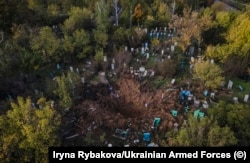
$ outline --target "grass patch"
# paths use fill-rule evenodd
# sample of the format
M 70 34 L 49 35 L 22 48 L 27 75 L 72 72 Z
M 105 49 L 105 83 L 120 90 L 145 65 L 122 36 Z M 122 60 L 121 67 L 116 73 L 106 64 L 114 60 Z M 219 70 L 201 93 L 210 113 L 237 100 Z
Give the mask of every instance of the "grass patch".
M 250 94 L 250 82 L 247 82 L 243 80 L 238 78 L 235 78 L 230 80 L 233 82 L 232 92 L 233 90 L 232 97 L 234 97 L 234 96 L 239 98 L 239 100 L 243 100 L 243 99 L 246 94 Z M 240 85 L 243 89 L 241 92 L 241 89 L 239 87 Z

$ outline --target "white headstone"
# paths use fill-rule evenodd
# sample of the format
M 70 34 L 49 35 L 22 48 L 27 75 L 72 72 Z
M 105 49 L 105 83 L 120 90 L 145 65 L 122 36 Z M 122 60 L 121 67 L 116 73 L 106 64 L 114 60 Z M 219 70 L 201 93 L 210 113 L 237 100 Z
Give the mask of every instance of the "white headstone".
M 76 72 L 79 73 L 79 68 L 76 68 Z
M 206 100 L 203 104 L 203 108 L 206 109 L 210 106 L 208 104 Z
M 214 59 L 211 59 L 210 62 L 212 64 L 214 64 Z
M 191 57 L 191 62 L 194 63 L 195 62 L 195 58 L 193 57 Z
M 194 105 L 197 109 L 200 105 L 200 101 L 198 100 L 194 100 Z
M 228 87 L 228 89 L 232 89 L 233 83 L 231 80 L 229 80 L 228 85 L 227 89 Z
M 171 57 L 172 56 L 168 55 L 168 59 L 171 59 Z
M 113 62 L 111 65 L 111 68 L 113 71 L 115 66 Z
M 135 51 L 134 50 L 134 48 L 131 48 L 131 52 Z
M 156 72 L 152 71 L 150 76 L 152 77 L 156 74 L 154 73 Z
M 130 67 L 130 73 L 133 74 L 134 73 L 133 68 L 134 67 Z
M 171 52 L 174 52 L 175 48 L 175 46 L 173 45 L 171 45 Z
M 141 49 L 141 54 L 144 54 L 145 52 L 145 48 L 143 46 Z
M 147 70 L 145 70 L 143 76 L 143 77 L 147 76 Z
M 162 56 L 164 54 L 164 50 L 162 50 L 161 53 Z
M 234 103 L 238 103 L 238 97 L 233 97 L 233 99 Z
M 247 93 L 244 97 L 244 102 L 248 102 L 249 96 Z
M 115 59 L 113 57 L 112 62 L 113 63 L 115 63 Z
M 176 42 L 173 44 L 176 46 L 179 44 Z
M 85 83 L 85 78 L 83 77 L 81 77 L 81 82 L 84 83 Z
M 172 86 L 175 82 L 175 79 L 172 79 L 171 82 Z
M 140 72 L 144 72 L 145 71 L 145 67 L 140 67 L 139 70 Z
M 73 72 L 73 68 L 74 67 L 70 66 L 70 71 Z
M 107 56 L 104 56 L 103 60 L 104 58 L 104 62 L 107 62 Z
M 125 46 L 125 52 L 127 52 L 128 48 L 129 47 Z
M 211 93 L 210 94 L 210 98 L 214 99 L 215 95 L 215 93 L 213 92 Z
M 149 53 L 146 53 L 146 59 L 149 59 Z

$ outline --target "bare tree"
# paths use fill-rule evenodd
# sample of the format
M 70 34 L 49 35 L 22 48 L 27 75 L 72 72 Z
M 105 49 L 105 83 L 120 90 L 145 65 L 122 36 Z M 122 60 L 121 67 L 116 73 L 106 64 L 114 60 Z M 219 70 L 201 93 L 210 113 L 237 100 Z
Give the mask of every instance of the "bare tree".
M 115 25 L 118 26 L 119 24 L 119 16 L 122 11 L 122 10 L 121 6 L 120 8 L 118 4 L 119 0 L 112 0 L 112 5 L 115 11 Z

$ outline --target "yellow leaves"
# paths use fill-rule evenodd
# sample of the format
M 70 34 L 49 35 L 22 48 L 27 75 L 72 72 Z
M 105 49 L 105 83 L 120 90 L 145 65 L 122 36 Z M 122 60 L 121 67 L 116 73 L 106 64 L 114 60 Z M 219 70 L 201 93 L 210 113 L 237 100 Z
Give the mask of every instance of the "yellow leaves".
M 143 8 L 143 7 L 139 2 L 134 9 L 134 12 L 132 16 L 136 19 L 141 19 L 144 13 Z
M 219 87 L 222 81 L 224 81 L 224 77 L 222 75 L 223 71 L 222 70 L 219 66 L 215 64 L 212 64 L 208 61 L 204 61 L 206 62 L 196 63 L 195 62 L 194 68 L 194 72 L 196 76 L 201 78 L 201 79 L 204 83 L 207 88 L 215 89 L 215 88 Z

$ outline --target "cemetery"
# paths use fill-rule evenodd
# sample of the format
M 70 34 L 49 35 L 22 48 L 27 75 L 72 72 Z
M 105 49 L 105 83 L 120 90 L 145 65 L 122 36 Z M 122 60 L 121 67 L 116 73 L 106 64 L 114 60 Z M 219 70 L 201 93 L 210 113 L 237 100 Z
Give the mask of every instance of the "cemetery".
M 0 23 L 0 147 L 3 151 L 0 156 L 0 162 L 47 162 L 47 146 L 135 147 L 161 147 L 196 146 L 208 147 L 229 146 L 248 146 L 250 142 L 249 126 L 250 120 L 250 50 L 249 46 L 250 34 L 250 18 L 246 3 L 242 1 L 242 9 L 232 8 L 228 10 L 227 2 L 206 0 L 194 1 L 170 0 L 141 1 L 105 0 L 92 1 L 86 0 L 77 1 L 69 0 L 65 1 L 29 0 L 23 4 L 18 1 L 2 1 L 1 6 L 5 9 L 0 11 L 1 18 Z
M 66 128 L 70 127 L 71 132 L 63 132 L 61 136 L 68 138 L 68 136 L 77 134 L 80 137 L 90 134 L 94 136 L 104 132 L 107 138 L 105 142 L 117 146 L 143 146 L 158 143 L 155 137 L 170 130 L 177 132 L 179 127 L 187 120 L 187 115 L 192 113 L 194 118 L 199 119 L 204 118 L 209 107 L 216 106 L 221 97 L 231 103 L 249 103 L 249 90 L 245 92 L 243 87 L 235 84 L 230 79 L 218 88 L 213 90 L 203 87 L 200 79 L 192 78 L 192 73 L 190 66 L 196 62 L 201 62 L 201 58 L 194 54 L 195 49 L 193 46 L 188 52 L 177 67 L 180 71 L 173 74 L 171 78 L 162 78 L 158 76 L 162 75 L 151 65 L 160 63 L 166 60 L 174 60 L 176 56 L 181 55 L 175 53 L 175 47 L 179 44 L 175 43 L 172 47 L 168 36 L 174 37 L 174 32 L 165 35 L 157 32 L 157 28 L 150 31 L 148 42 L 152 39 L 161 39 L 163 47 L 166 51 L 162 50 L 152 49 L 149 43 L 144 43 L 139 47 L 131 48 L 130 52 L 126 45 L 124 51 L 124 55 L 129 57 L 131 60 L 130 64 L 121 64 L 113 58 L 112 59 L 104 58 L 103 62 L 110 64 L 110 68 L 106 68 L 104 72 L 99 72 L 97 76 L 81 76 L 86 79 L 78 89 L 83 91 L 81 95 L 84 100 L 79 102 L 77 106 L 67 113 L 68 117 L 76 115 L 81 115 L 72 124 L 64 126 Z M 67 143 L 77 141 L 77 137 L 72 137 L 71 140 L 67 139 Z M 191 56 L 190 62 L 187 60 Z M 214 64 L 213 60 L 210 64 Z M 70 118 L 65 121 L 70 121 Z

